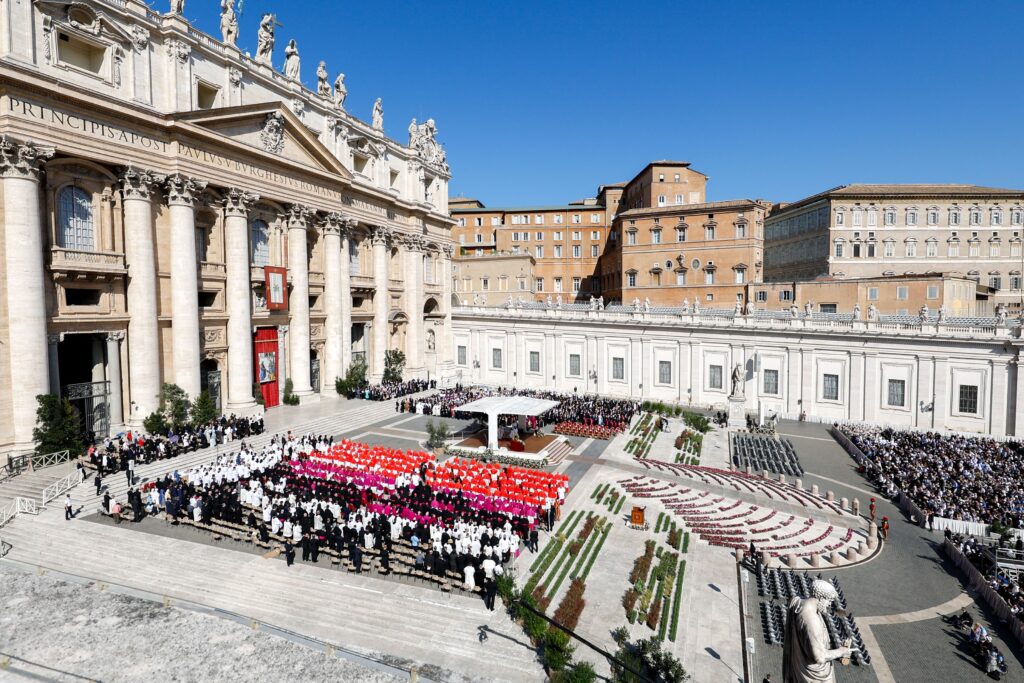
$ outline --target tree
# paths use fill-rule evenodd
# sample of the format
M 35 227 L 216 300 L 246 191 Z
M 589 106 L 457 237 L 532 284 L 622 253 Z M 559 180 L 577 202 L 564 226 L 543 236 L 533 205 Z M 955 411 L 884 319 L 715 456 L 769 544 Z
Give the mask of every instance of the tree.
M 367 368 L 364 360 L 359 359 L 352 362 L 347 370 L 344 378 L 338 378 L 335 385 L 337 393 L 341 395 L 348 395 L 358 391 L 366 385 L 366 376 Z
M 287 378 L 285 382 L 284 393 L 282 399 L 283 403 L 287 405 L 300 405 L 300 398 L 294 394 L 293 383 L 292 378 Z
M 79 430 L 79 416 L 77 411 L 68 400 L 52 394 L 41 394 L 36 396 L 38 405 L 37 412 L 37 425 L 33 430 L 33 439 L 36 443 L 35 453 L 42 455 L 68 449 L 73 457 L 80 455 L 84 449 Z
M 183 389 L 175 384 L 165 383 L 161 387 L 160 402 L 160 409 L 169 424 L 176 429 L 183 427 L 188 421 L 190 404 L 187 395 Z
M 431 449 L 435 449 L 444 447 L 449 435 L 449 430 L 447 422 L 441 421 L 436 423 L 432 420 L 427 419 L 426 430 L 428 434 L 427 444 Z
M 202 391 L 193 402 L 191 408 L 190 413 L 192 424 L 197 427 L 205 425 L 215 420 L 218 416 L 218 412 L 211 396 L 207 391 Z
M 168 425 L 162 413 L 156 411 L 147 416 L 143 421 L 143 428 L 147 434 L 157 435 L 161 435 L 167 432 Z
M 403 371 L 406 360 L 405 354 L 401 350 L 395 349 L 391 349 L 386 352 L 385 357 L 385 366 L 382 379 L 382 383 L 401 383 Z

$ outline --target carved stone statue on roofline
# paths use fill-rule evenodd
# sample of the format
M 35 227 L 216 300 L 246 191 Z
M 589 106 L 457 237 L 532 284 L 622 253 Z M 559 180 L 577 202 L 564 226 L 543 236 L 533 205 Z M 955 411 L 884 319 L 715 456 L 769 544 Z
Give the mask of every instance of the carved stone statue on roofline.
M 256 54 L 254 58 L 257 63 L 267 65 L 272 64 L 272 58 L 275 41 L 275 18 L 273 14 L 269 13 L 265 13 L 262 17 L 258 30 Z
M 383 131 L 384 125 L 384 112 L 382 104 L 382 98 L 378 97 L 374 104 L 372 112 L 372 127 L 374 130 Z
M 340 73 L 336 79 L 334 85 L 334 103 L 337 108 L 343 110 L 345 102 L 348 92 L 345 83 L 345 73 Z
M 238 23 L 236 14 L 234 8 L 235 0 L 221 0 L 221 11 L 220 26 L 222 34 L 222 39 L 225 44 L 232 46 L 236 45 L 238 34 Z
M 744 388 L 743 384 L 744 374 L 741 364 L 737 363 L 734 367 L 731 378 L 732 382 L 730 397 L 742 397 L 744 394 Z
M 317 91 L 320 96 L 326 98 L 331 98 L 331 87 L 329 81 L 329 75 L 326 66 L 326 62 L 321 60 L 318 66 L 316 74 L 317 76 Z
M 291 80 L 300 81 L 300 69 L 301 63 L 297 46 L 296 39 L 291 39 L 285 49 L 284 75 Z
M 170 5 L 170 14 L 175 15 L 179 15 L 183 14 L 184 10 L 185 0 L 171 0 Z
M 817 580 L 812 583 L 810 598 L 804 599 L 796 597 L 790 601 L 785 627 L 783 650 L 783 683 L 835 683 L 834 661 L 848 659 L 852 653 L 849 640 L 845 641 L 843 647 L 831 648 L 831 642 L 825 619 L 839 595 L 830 582 Z

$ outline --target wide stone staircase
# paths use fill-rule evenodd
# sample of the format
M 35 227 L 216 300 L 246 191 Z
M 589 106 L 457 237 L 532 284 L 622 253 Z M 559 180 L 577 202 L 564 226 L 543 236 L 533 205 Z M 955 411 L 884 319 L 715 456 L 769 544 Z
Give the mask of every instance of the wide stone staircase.
M 68 462 L 59 465 L 21 473 L 10 478 L 0 483 L 0 510 L 5 509 L 12 504 L 15 498 L 25 498 L 33 501 L 38 505 L 42 504 L 42 496 L 44 489 L 67 476 L 75 471 L 75 466 L 73 462 Z

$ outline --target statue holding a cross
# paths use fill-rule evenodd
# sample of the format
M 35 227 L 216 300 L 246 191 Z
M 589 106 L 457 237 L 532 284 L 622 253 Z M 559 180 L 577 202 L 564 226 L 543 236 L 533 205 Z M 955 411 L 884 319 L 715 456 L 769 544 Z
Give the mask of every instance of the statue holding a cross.
M 258 42 L 255 57 L 255 61 L 260 64 L 272 65 L 272 57 L 275 40 L 275 28 L 280 25 L 276 20 L 276 15 L 269 13 L 265 13 L 261 19 L 258 31 Z

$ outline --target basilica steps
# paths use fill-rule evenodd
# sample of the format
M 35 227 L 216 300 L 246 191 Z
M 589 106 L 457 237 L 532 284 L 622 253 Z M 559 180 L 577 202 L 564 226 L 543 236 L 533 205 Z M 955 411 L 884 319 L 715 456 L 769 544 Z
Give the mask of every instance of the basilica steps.
M 501 610 L 486 612 L 479 597 L 446 594 L 410 585 L 328 569 L 326 562 L 317 567 L 299 563 L 289 569 L 281 559 L 269 560 L 256 555 L 81 520 L 66 522 L 56 509 L 37 516 L 21 515 L 4 529 L 4 540 L 9 546 L 8 559 L 153 594 L 226 610 L 365 653 L 377 652 L 457 671 L 473 671 L 481 680 L 538 681 L 544 678 L 531 650 L 496 633 L 481 644 L 478 628 L 485 624 L 499 633 L 523 641 L 520 631 Z
M 71 462 L 42 469 L 22 473 L 11 478 L 0 484 L 0 510 L 6 508 L 18 497 L 33 500 L 38 504 L 42 504 L 42 496 L 44 489 L 75 471 L 75 464 Z

